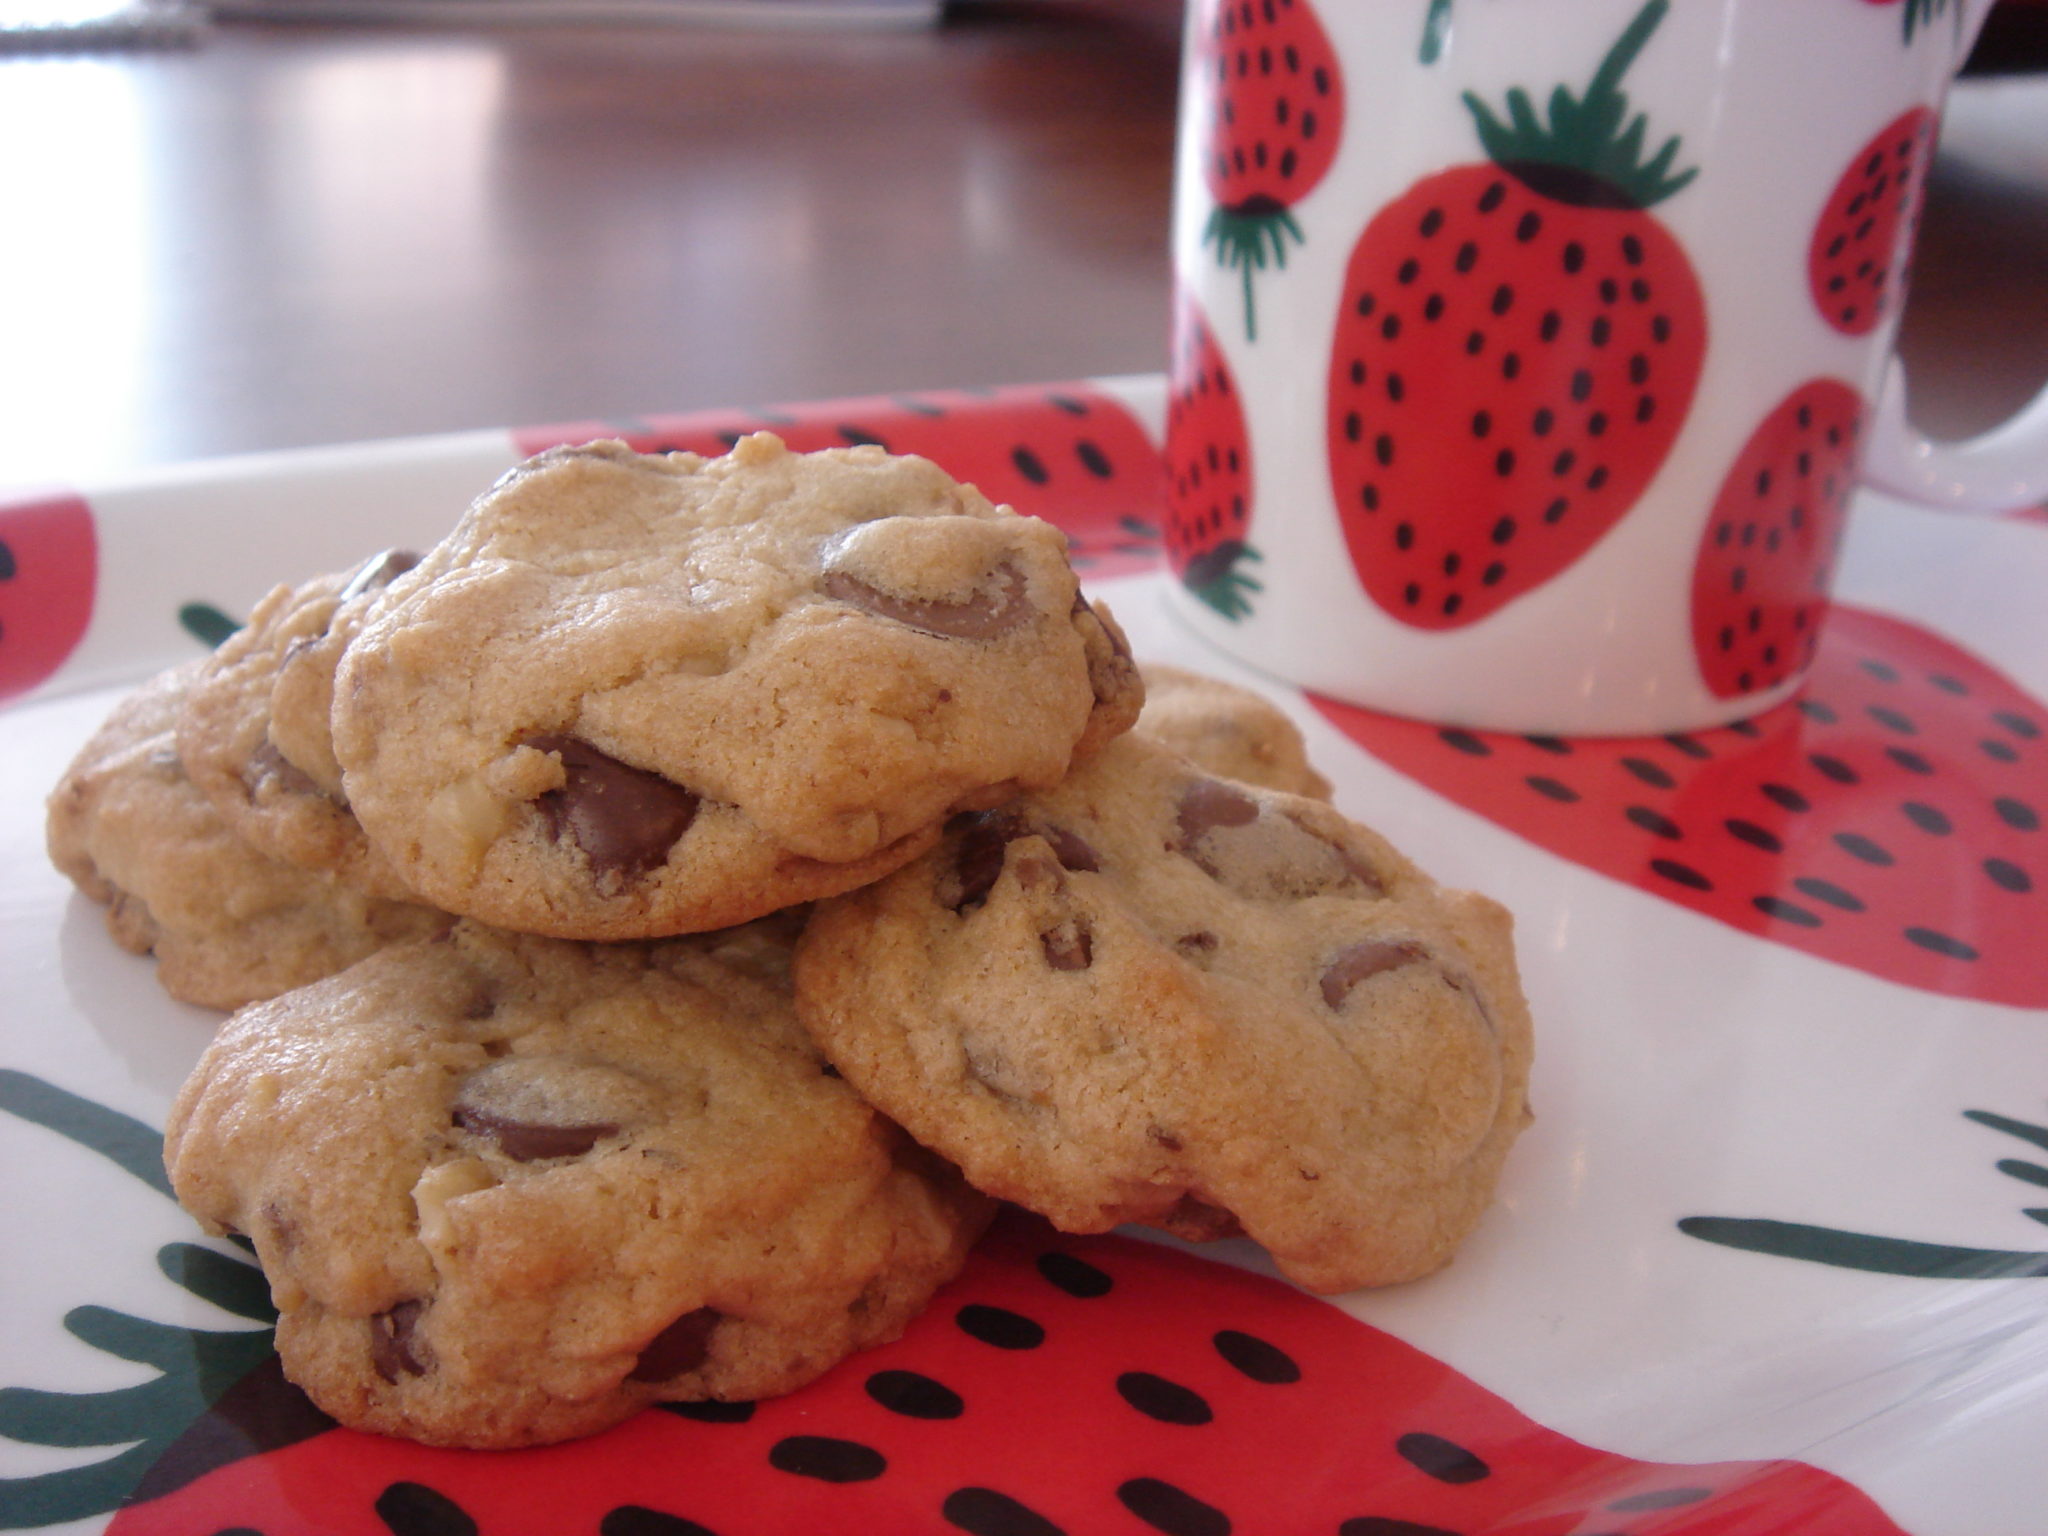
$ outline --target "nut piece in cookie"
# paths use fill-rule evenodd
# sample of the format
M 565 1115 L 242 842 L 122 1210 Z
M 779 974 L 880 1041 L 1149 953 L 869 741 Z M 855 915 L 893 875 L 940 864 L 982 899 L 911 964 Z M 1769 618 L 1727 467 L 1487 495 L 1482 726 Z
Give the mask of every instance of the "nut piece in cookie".
M 799 455 L 759 433 L 715 461 L 688 454 L 641 456 L 614 442 L 548 452 L 514 471 L 472 507 L 450 537 L 395 583 L 341 656 L 331 726 L 348 798 L 372 839 L 414 887 L 443 906 L 498 925 L 580 939 L 636 938 L 721 927 L 874 880 L 931 845 L 947 815 L 1048 786 L 1136 719 L 1143 688 L 1114 622 L 1082 598 L 1056 528 L 991 504 L 926 461 L 866 447 Z
M 789 997 L 787 925 L 659 943 L 598 946 L 504 933 L 464 922 L 443 938 L 388 950 L 331 979 L 230 1018 L 175 1102 L 166 1132 L 166 1162 L 179 1198 L 210 1230 L 248 1234 L 281 1310 L 276 1341 L 286 1373 L 343 1424 L 435 1444 L 488 1448 L 546 1443 L 599 1430 L 658 1400 L 745 1400 L 795 1389 L 853 1351 L 894 1337 L 961 1264 L 993 1207 L 866 1105 L 832 1072 L 796 1022 Z
M 1217 779 L 1137 734 L 1113 743 L 1056 789 L 955 821 L 938 847 L 884 882 L 818 905 L 799 945 L 796 974 L 799 1014 L 849 1083 L 986 1191 L 1034 1209 L 1071 1232 L 1138 1220 L 1198 1240 L 1242 1231 L 1263 1244 L 1286 1275 L 1319 1292 L 1408 1280 L 1445 1264 L 1489 1203 L 1506 1153 L 1525 1122 L 1531 1035 L 1504 910 L 1487 898 L 1439 888 L 1379 837 L 1320 802 Z
M 193 782 L 237 834 L 271 857 L 329 872 L 377 896 L 406 900 L 412 894 L 370 845 L 346 801 L 328 730 L 334 667 L 348 636 L 391 580 L 415 563 L 417 556 L 388 550 L 351 571 L 274 589 L 255 607 L 246 626 L 226 640 L 199 672 L 177 725 L 179 753 Z
M 204 663 L 195 661 L 165 673 L 123 700 L 78 754 L 48 799 L 46 829 L 51 861 L 90 898 L 107 906 L 108 931 L 124 949 L 156 956 L 158 980 L 173 998 L 203 1006 L 230 1010 L 327 976 L 392 943 L 444 930 L 451 918 L 419 904 L 382 899 L 321 873 L 267 855 L 239 837 L 187 776 L 177 745 L 176 726 Z
M 1141 667 L 1146 699 L 1135 730 L 1177 752 L 1206 771 L 1257 786 L 1324 800 L 1331 798 L 1331 783 L 1309 763 L 1301 732 L 1281 709 L 1251 689 L 1178 667 L 1148 662 Z

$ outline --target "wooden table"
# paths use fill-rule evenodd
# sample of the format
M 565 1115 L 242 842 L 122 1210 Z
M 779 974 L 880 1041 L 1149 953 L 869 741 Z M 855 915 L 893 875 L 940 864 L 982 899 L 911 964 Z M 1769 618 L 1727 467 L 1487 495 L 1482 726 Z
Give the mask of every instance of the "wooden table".
M 1179 31 L 1178 0 L 975 0 L 934 28 L 894 31 L 535 28 L 485 32 L 225 24 L 189 50 L 0 58 L 0 195 L 11 226 L 0 264 L 0 483 L 91 480 L 172 461 L 262 449 L 577 417 L 944 385 L 1157 370 L 1164 365 L 1169 187 Z M 1981 426 L 2033 391 L 2048 363 L 2048 73 L 1967 83 L 1934 180 L 1932 226 L 1903 343 L 1915 375 L 1914 413 L 1938 433 Z

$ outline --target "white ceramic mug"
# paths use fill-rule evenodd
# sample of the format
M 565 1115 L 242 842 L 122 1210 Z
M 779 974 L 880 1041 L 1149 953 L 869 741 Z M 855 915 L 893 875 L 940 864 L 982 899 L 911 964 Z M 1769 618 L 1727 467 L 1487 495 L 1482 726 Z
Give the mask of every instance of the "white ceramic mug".
M 1531 732 L 1630 734 L 1699 728 L 1758 712 L 1795 691 L 1813 653 L 1851 491 L 1870 482 L 1936 505 L 2012 508 L 2048 488 L 2048 394 L 1992 436 L 1964 445 L 1932 445 L 1906 427 L 1892 347 L 1940 106 L 1991 0 L 1192 0 L 1188 26 L 1173 229 L 1176 315 L 1168 425 L 1168 551 L 1186 618 L 1225 650 L 1290 681 L 1356 704 L 1440 721 Z

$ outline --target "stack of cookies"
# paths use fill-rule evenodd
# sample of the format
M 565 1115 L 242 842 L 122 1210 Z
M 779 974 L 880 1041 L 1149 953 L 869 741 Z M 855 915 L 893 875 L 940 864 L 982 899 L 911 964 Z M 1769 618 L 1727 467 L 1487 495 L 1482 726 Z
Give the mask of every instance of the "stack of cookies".
M 178 1196 L 209 1230 L 247 1233 L 273 1287 L 285 1371 L 342 1422 L 442 1445 L 513 1447 L 593 1432 L 656 1400 L 749 1399 L 798 1387 L 853 1351 L 895 1336 L 956 1270 L 1001 1200 L 1080 1232 L 1140 1221 L 1190 1239 L 1249 1235 L 1297 1282 L 1324 1292 L 1414 1278 L 1442 1265 L 1478 1219 L 1523 1121 L 1531 1035 L 1502 908 L 1437 886 L 1376 834 L 1336 813 L 1286 717 L 1242 690 L 1158 668 L 1143 680 L 1113 619 L 1082 596 L 1056 529 L 991 504 L 926 461 L 862 447 L 801 456 L 758 434 L 717 460 L 598 444 L 541 454 L 494 485 L 436 548 L 273 592 L 214 658 L 163 675 L 117 709 L 50 798 L 51 855 L 181 999 L 234 1009 L 173 1108 L 165 1151 Z

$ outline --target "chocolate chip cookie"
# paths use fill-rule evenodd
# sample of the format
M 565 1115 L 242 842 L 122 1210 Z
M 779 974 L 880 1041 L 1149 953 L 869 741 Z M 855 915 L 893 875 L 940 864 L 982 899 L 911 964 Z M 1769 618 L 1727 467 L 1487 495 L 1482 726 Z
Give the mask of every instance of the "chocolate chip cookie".
M 118 944 L 136 954 L 155 954 L 159 981 L 174 998 L 204 1006 L 229 1010 L 326 976 L 388 944 L 439 931 L 452 919 L 419 904 L 379 899 L 334 878 L 267 855 L 237 836 L 187 776 L 176 745 L 176 726 L 204 663 L 193 662 L 163 674 L 122 701 L 78 754 L 48 799 L 46 830 L 51 861 L 90 898 L 107 906 L 107 928 Z
M 254 609 L 247 624 L 224 642 L 199 673 L 177 725 L 179 754 L 192 780 L 233 830 L 267 855 L 328 872 L 375 895 L 405 900 L 411 893 L 370 844 L 346 800 L 328 729 L 335 663 L 363 614 L 391 579 L 415 563 L 416 556 L 389 550 L 354 570 L 272 590 Z
M 832 1071 L 794 1019 L 786 978 L 789 937 L 765 928 L 650 944 L 592 945 L 509 934 L 464 922 L 442 939 L 400 947 L 228 1021 L 172 1108 L 165 1157 L 179 1198 L 208 1228 L 251 1237 L 281 1312 L 276 1341 L 287 1375 L 344 1424 L 436 1444 L 487 1448 L 536 1444 L 596 1431 L 655 1401 L 751 1398 L 795 1389 L 852 1351 L 894 1337 L 959 1265 L 994 1207 L 860 1100 Z
M 373 840 L 427 900 L 503 926 L 577 938 L 624 939 L 720 927 L 876 879 L 932 844 L 946 815 L 1051 785 L 1135 718 L 1143 692 L 1121 636 L 1080 594 L 1057 529 L 991 504 L 926 461 L 866 447 L 799 455 L 760 433 L 714 461 L 685 453 L 639 456 L 617 442 L 547 452 L 505 477 L 417 567 L 397 579 L 340 660 L 331 725 L 349 801 Z
M 1073 1232 L 1137 1220 L 1196 1240 L 1243 1232 L 1265 1245 L 1284 1274 L 1319 1292 L 1407 1280 L 1442 1266 L 1488 1205 L 1507 1150 L 1524 1123 L 1531 1037 L 1504 909 L 1484 897 L 1439 888 L 1380 837 L 1321 802 L 1217 779 L 1135 733 L 1112 744 L 1055 789 L 955 820 L 939 846 L 877 885 L 819 904 L 799 946 L 796 974 L 800 1015 L 849 1082 L 987 1192 L 1026 1205 Z
M 1329 799 L 1332 784 L 1308 762 L 1303 735 L 1281 708 L 1251 689 L 1178 667 L 1148 661 L 1141 666 L 1146 699 L 1135 729 L 1214 774 L 1255 785 L 1318 799 Z

